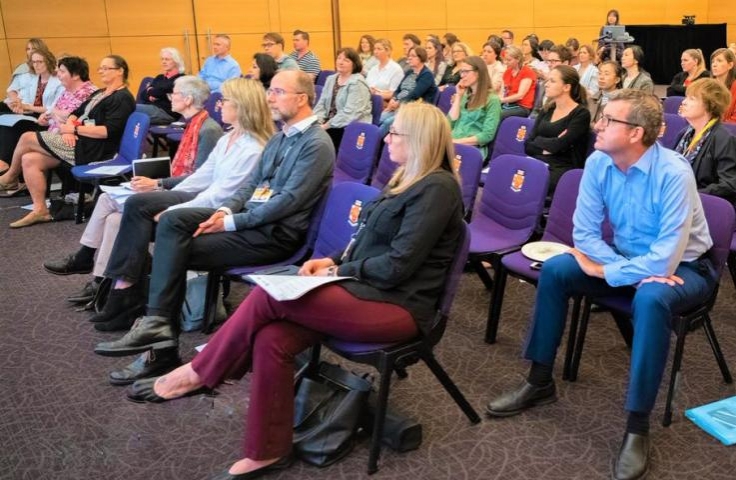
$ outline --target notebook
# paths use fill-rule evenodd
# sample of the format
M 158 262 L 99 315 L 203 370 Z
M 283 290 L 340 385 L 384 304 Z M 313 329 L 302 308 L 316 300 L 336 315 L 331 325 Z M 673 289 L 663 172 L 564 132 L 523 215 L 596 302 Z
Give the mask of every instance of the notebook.
M 132 164 L 134 176 L 141 176 L 154 179 L 171 177 L 171 162 L 169 157 L 157 157 L 155 158 L 146 158 L 133 160 Z

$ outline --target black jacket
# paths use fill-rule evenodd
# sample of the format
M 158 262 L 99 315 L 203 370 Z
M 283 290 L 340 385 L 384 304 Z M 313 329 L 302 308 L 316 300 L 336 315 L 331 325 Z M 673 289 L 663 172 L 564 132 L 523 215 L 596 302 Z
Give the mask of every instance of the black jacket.
M 88 118 L 95 121 L 95 125 L 107 127 L 107 138 L 101 139 L 92 138 L 80 135 L 75 146 L 75 165 L 81 165 L 110 159 L 117 153 L 128 118 L 135 110 L 135 99 L 127 88 L 123 88 L 114 92 L 102 100 L 91 109 Z M 104 89 L 100 89 L 92 94 L 89 99 L 82 104 L 71 114 L 78 118 L 82 116 L 89 102 L 95 97 L 104 93 Z
M 705 141 L 692 164 L 699 192 L 714 195 L 725 199 L 732 203 L 736 203 L 736 138 L 719 122 L 712 127 L 712 132 Z M 690 127 L 688 127 L 678 135 L 677 144 Z
M 666 92 L 666 96 L 685 96 L 686 86 L 683 84 L 689 74 L 686 72 L 680 72 L 674 76 L 672 82 L 667 88 Z M 711 74 L 708 70 L 704 70 L 695 80 L 698 80 L 702 78 L 711 78 Z

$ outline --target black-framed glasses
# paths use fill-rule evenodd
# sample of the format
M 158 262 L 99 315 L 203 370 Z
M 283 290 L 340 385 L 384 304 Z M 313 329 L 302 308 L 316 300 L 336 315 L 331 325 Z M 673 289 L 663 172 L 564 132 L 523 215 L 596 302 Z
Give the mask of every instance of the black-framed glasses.
M 547 63 L 552 64 L 560 64 L 563 62 L 559 59 L 549 59 L 548 57 L 547 62 Z
M 281 97 L 288 94 L 303 94 L 306 92 L 301 92 L 297 91 L 293 92 L 287 91 L 281 88 L 275 87 L 273 87 L 266 90 L 266 95 L 269 96 L 273 95 L 274 96 Z
M 388 136 L 392 137 L 395 136 L 409 136 L 408 134 L 404 133 L 400 133 L 395 130 L 396 129 L 390 128 L 388 132 Z
M 609 127 L 612 123 L 618 123 L 626 125 L 634 128 L 637 127 L 642 127 L 641 125 L 623 120 L 613 118 L 609 115 L 604 114 L 599 118 L 598 122 L 602 122 L 604 127 L 605 128 Z

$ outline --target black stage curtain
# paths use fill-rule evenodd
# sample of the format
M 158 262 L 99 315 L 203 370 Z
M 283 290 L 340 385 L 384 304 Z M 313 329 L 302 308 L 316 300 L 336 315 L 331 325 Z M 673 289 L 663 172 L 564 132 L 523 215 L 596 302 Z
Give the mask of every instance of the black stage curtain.
M 701 48 L 708 66 L 711 53 L 717 49 L 727 46 L 727 24 L 678 25 L 626 25 L 626 31 L 636 40 L 632 43 L 639 46 L 644 50 L 645 57 L 643 65 L 645 70 L 649 72 L 655 84 L 670 84 L 675 74 L 681 72 L 680 61 L 681 53 L 688 48 Z

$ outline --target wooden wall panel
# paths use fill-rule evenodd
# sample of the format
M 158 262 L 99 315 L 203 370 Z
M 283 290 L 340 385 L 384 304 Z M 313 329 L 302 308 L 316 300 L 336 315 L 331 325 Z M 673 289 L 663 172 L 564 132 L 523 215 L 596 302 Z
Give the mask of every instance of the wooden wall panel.
M 345 45 L 347 40 L 344 35 L 349 32 L 363 32 L 367 33 L 380 31 L 386 29 L 387 5 L 387 0 L 375 0 L 371 1 L 359 0 L 340 0 L 340 22 L 343 38 L 343 44 Z M 358 37 L 363 33 L 358 33 Z
M 168 35 L 172 36 L 183 35 L 184 30 L 188 30 L 189 34 L 194 34 L 194 20 L 191 0 L 155 0 L 155 8 L 150 0 L 107 0 L 106 5 L 110 36 L 151 36 Z
M 331 9 L 331 0 L 279 0 L 278 3 L 280 29 L 278 30 L 292 32 L 296 29 L 312 32 L 332 32 Z
M 108 35 L 107 20 L 104 0 L 76 0 L 72 2 L 64 0 L 45 0 L 34 3 L 23 0 L 2 0 L 0 4 L 5 18 L 5 25 L 7 38 L 26 38 L 40 36 L 46 39 L 53 37 L 96 37 Z
M 7 41 L 4 39 L 0 39 L 0 83 L 2 86 L 2 94 L 0 94 L 0 101 L 5 98 L 6 94 L 5 93 L 7 85 L 10 83 L 10 78 L 16 65 L 10 63 L 8 53 Z
M 111 53 L 109 37 L 105 36 L 103 37 L 92 37 L 76 38 L 72 37 L 64 38 L 52 38 L 46 39 L 46 43 L 54 54 L 58 56 L 62 54 L 81 56 L 87 60 L 90 66 L 90 73 L 93 80 L 95 79 L 97 67 L 101 58 Z M 8 39 L 7 42 L 10 53 L 11 64 L 16 65 L 25 60 L 25 47 L 27 42 L 27 38 L 19 38 L 15 39 Z
M 710 0 L 708 4 L 708 10 L 707 19 L 708 23 L 728 23 L 728 42 L 736 42 L 736 10 L 731 2 L 723 1 Z M 703 23 L 699 17 L 695 20 L 702 23 Z
M 447 25 L 447 6 L 445 0 L 394 0 L 387 3 L 387 17 L 386 26 L 387 29 L 407 32 L 411 32 L 421 30 L 437 30 Z
M 447 0 L 447 7 L 447 24 L 442 26 L 442 30 L 455 32 L 455 30 L 468 29 L 487 31 L 485 37 L 494 32 L 498 33 L 502 29 L 508 28 L 513 31 L 529 31 L 534 22 L 533 9 L 527 8 L 493 8 L 496 4 L 481 0 L 468 0 L 461 3 L 454 3 Z
M 605 15 L 605 9 L 602 13 L 600 6 L 588 0 L 566 0 L 563 5 L 562 2 L 535 2 L 533 11 L 534 15 L 534 23 L 535 27 L 564 27 L 575 29 L 582 26 L 602 25 Z M 535 28 L 535 31 L 540 29 Z
M 212 34 L 221 33 L 232 35 L 238 34 L 265 33 L 273 28 L 272 16 L 276 16 L 278 8 L 275 8 L 276 12 L 272 15 L 272 11 L 277 5 L 274 0 L 220 0 L 216 2 L 205 0 L 192 0 L 194 6 L 197 29 L 197 34 L 206 35 L 208 28 Z

